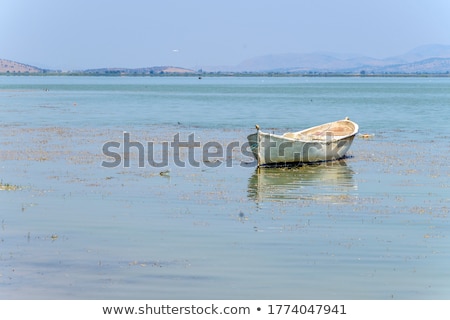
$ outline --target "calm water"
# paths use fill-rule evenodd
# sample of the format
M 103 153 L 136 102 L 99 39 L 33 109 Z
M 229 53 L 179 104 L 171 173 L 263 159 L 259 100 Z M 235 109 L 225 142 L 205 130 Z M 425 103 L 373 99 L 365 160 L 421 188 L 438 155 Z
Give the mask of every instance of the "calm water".
M 4 190 L 0 190 L 0 298 L 77 299 L 450 299 L 450 158 L 450 79 L 437 78 L 155 78 L 49 77 L 0 77 L 0 180 Z M 269 168 L 257 170 L 251 159 L 237 149 L 215 161 L 203 162 L 202 147 L 209 142 L 218 142 L 225 147 L 234 141 L 242 145 L 257 123 L 265 130 L 283 133 L 347 117 L 360 124 L 360 132 L 370 134 L 369 140 L 357 136 L 345 161 L 297 168 Z M 129 167 L 104 168 L 101 162 L 112 160 L 102 153 L 103 143 L 110 141 L 123 142 L 123 131 L 129 132 L 133 141 L 155 143 L 155 159 L 162 160 L 161 143 L 172 141 L 177 132 L 185 142 L 191 133 L 201 145 L 193 155 L 199 166 L 188 165 L 188 151 L 182 150 L 179 156 L 187 166 L 176 166 L 170 149 L 168 166 L 160 168 L 148 165 L 139 169 L 137 148 L 131 150 Z

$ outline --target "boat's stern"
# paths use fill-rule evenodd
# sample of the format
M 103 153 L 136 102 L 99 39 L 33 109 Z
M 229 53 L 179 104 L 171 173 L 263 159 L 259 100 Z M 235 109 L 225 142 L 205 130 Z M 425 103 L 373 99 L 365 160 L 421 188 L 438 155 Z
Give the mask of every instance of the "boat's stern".
M 247 137 L 250 147 L 251 150 L 255 158 L 258 162 L 259 164 L 258 143 L 258 131 L 257 133 L 251 134 Z

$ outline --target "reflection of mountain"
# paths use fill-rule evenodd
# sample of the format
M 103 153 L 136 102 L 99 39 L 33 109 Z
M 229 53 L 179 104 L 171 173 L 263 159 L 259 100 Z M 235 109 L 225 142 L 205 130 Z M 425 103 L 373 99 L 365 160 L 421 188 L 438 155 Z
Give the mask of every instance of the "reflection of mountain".
M 276 201 L 302 199 L 332 200 L 334 202 L 341 202 L 349 199 L 345 196 L 358 188 L 353 178 L 354 173 L 342 159 L 341 161 L 329 162 L 317 165 L 306 165 L 301 167 L 287 168 L 258 168 L 249 179 L 248 190 L 248 198 L 258 201 Z

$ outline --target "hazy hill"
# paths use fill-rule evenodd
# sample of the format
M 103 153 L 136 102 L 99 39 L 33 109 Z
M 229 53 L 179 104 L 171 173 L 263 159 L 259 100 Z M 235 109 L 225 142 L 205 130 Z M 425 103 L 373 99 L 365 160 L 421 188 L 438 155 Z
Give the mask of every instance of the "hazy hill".
M 260 72 L 334 72 L 354 72 L 361 71 L 381 73 L 445 73 L 450 70 L 449 66 L 450 60 L 450 46 L 440 45 L 424 45 L 416 48 L 402 55 L 380 59 L 370 57 L 351 54 L 321 53 L 312 53 L 302 54 L 294 53 L 288 54 L 266 55 L 245 60 L 234 68 L 235 71 Z
M 0 73 L 12 73 L 10 74 L 19 73 L 38 73 L 43 71 L 42 69 L 28 65 L 4 59 L 0 59 Z
M 195 73 L 195 71 L 190 69 L 183 68 L 170 66 L 158 66 L 154 67 L 132 68 L 107 68 L 91 69 L 80 71 L 81 72 L 89 74 L 102 75 L 147 75 L 168 74 L 166 73 L 173 74 L 184 74 Z
M 450 46 L 442 45 L 438 45 L 423 45 L 411 50 L 405 54 L 400 56 L 392 58 L 398 60 L 403 63 L 414 62 L 424 60 L 431 58 L 450 58 Z
M 410 73 L 408 74 L 417 73 L 436 73 L 434 74 L 443 73 L 450 73 L 450 58 L 432 58 L 423 60 L 409 63 L 394 65 L 385 66 L 378 69 L 373 67 L 368 68 L 367 70 L 370 70 L 375 73 Z
M 350 73 L 383 74 L 387 73 L 412 74 L 419 73 L 450 74 L 450 45 L 425 45 L 413 49 L 401 55 L 380 59 L 354 54 L 348 54 L 328 52 L 275 54 L 256 57 L 246 60 L 236 66 L 195 67 L 196 70 L 200 68 L 207 72 L 258 72 L 303 73 Z M 154 66 L 156 67 L 132 68 L 105 68 L 82 70 L 72 72 L 80 74 L 107 75 L 146 75 L 179 74 L 196 74 L 194 70 L 190 69 L 170 66 Z M 0 74 L 46 73 L 61 72 L 42 69 L 28 65 L 0 58 Z

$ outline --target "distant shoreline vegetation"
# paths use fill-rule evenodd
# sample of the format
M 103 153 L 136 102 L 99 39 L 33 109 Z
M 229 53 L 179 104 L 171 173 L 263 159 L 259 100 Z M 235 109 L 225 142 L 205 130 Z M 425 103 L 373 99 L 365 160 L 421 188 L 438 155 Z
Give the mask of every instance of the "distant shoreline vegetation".
M 409 73 L 383 73 L 367 72 L 363 70 L 359 72 L 317 72 L 313 71 L 307 72 L 232 72 L 225 71 L 207 72 L 167 72 L 163 71 L 153 72 L 140 72 L 134 71 L 126 72 L 113 70 L 97 71 L 59 71 L 43 70 L 39 72 L 0 72 L 0 76 L 83 76 L 124 77 L 197 77 L 201 79 L 203 77 L 450 77 L 450 71 L 439 73 L 427 73 L 423 72 Z
M 197 77 L 200 79 L 203 77 L 226 77 L 230 76 L 239 77 L 450 77 L 450 71 L 445 67 L 450 67 L 450 57 L 447 65 L 442 63 L 442 71 L 436 69 L 432 70 L 401 71 L 397 70 L 373 70 L 369 65 L 367 69 L 363 67 L 350 70 L 317 70 L 312 66 L 310 70 L 304 68 L 300 71 L 298 68 L 290 69 L 274 69 L 263 71 L 207 71 L 202 69 L 196 70 L 179 67 L 169 66 L 160 66 L 137 68 L 103 68 L 67 71 L 44 69 L 8 60 L 0 59 L 0 76 L 98 76 L 119 77 L 123 76 L 130 77 Z M 441 62 L 448 59 L 437 59 Z

